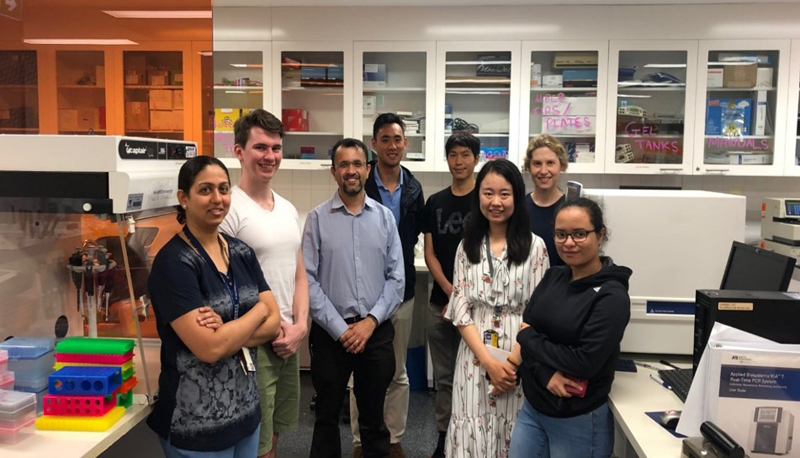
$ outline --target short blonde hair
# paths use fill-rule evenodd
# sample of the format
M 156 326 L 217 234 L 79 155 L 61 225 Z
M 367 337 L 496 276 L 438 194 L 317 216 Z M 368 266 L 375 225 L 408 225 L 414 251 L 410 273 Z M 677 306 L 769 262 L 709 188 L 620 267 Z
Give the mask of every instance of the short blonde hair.
M 548 134 L 542 134 L 531 139 L 527 147 L 523 167 L 523 172 L 530 172 L 530 168 L 532 160 L 532 154 L 534 150 L 542 147 L 546 147 L 555 153 L 562 167 L 563 171 L 566 171 L 569 163 L 567 153 L 562 143 L 554 137 Z

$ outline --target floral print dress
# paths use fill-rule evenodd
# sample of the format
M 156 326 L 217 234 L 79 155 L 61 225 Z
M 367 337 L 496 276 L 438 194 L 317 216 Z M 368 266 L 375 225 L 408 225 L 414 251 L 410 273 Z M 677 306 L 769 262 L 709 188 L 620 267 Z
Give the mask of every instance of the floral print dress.
M 499 307 L 500 335 L 497 346 L 502 350 L 511 351 L 521 324 L 523 312 L 533 292 L 549 266 L 549 261 L 544 241 L 534 234 L 529 255 L 526 261 L 519 265 L 508 265 L 506 247 L 499 258 L 486 249 L 486 244 L 481 245 L 480 264 L 471 264 L 463 250 L 463 240 L 456 251 L 454 271 L 454 291 L 443 316 L 457 326 L 475 325 L 482 339 L 484 331 L 494 329 L 495 304 Z M 477 359 L 463 339 L 458 349 L 453 386 L 452 414 L 447 433 L 445 451 L 447 458 L 503 458 L 507 456 L 513 425 L 524 399 L 521 386 L 495 397 L 490 397 L 491 384 L 486 378 Z

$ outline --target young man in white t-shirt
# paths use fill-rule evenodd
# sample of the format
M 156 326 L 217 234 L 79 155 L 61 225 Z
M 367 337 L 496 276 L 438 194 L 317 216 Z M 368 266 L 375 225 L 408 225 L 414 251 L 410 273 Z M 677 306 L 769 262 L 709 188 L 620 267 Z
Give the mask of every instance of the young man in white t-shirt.
M 298 426 L 300 390 L 298 348 L 307 332 L 309 298 L 307 277 L 301 250 L 301 228 L 296 207 L 272 190 L 270 184 L 278 170 L 282 159 L 282 139 L 285 132 L 281 121 L 264 109 L 257 109 L 237 120 L 234 126 L 235 136 L 235 153 L 242 165 L 242 175 L 239 184 L 233 188 L 230 210 L 220 227 L 223 232 L 242 240 L 254 249 L 266 280 L 277 300 L 281 315 L 281 333 L 275 340 L 258 348 L 258 379 L 262 418 L 258 457 L 276 457 L 278 434 L 296 430 Z

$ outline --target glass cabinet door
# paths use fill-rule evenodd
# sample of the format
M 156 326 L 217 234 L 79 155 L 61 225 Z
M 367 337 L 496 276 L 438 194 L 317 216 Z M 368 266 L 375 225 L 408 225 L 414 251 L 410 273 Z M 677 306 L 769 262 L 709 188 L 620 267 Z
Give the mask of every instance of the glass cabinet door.
M 0 134 L 39 134 L 39 108 L 37 51 L 13 50 L 1 50 L 0 55 Z
M 356 115 L 354 121 L 356 136 L 369 145 L 372 139 L 374 122 L 378 115 L 389 112 L 397 114 L 403 119 L 406 127 L 405 132 L 408 144 L 402 164 L 412 170 L 433 170 L 432 152 L 433 146 L 427 134 L 433 131 L 428 129 L 434 99 L 432 91 L 434 82 L 434 43 L 385 43 L 355 42 L 355 69 L 360 78 L 356 78 L 355 92 L 358 96 L 354 103 Z
M 788 136 L 785 163 L 784 174 L 790 176 L 800 176 L 800 40 L 792 40 L 792 53 L 788 92 L 787 127 Z
M 268 73 L 264 67 L 265 62 L 269 62 L 271 52 L 270 48 L 248 43 L 219 43 L 214 44 L 213 65 L 214 108 L 211 115 L 214 140 L 214 156 L 220 158 L 234 158 L 234 123 L 240 117 L 257 108 L 269 109 L 267 102 L 269 93 L 265 88 Z
M 610 62 L 611 73 L 607 111 L 610 124 L 609 129 L 608 153 L 606 157 L 606 172 L 620 173 L 689 174 L 691 169 L 693 122 L 693 110 L 696 52 L 696 42 L 679 42 L 663 41 L 644 45 L 639 42 L 612 42 Z
M 516 158 L 517 154 L 513 149 L 518 143 L 518 122 L 510 122 L 517 119 L 519 104 L 518 72 L 520 43 L 493 42 L 489 43 L 472 43 L 468 42 L 454 43 L 438 43 L 437 100 L 437 111 L 440 118 L 437 128 L 441 133 L 436 140 L 435 162 L 437 170 L 448 171 L 444 149 L 447 138 L 456 131 L 471 133 L 481 140 L 480 162 L 497 158 Z
M 562 42 L 524 42 L 523 47 L 523 89 L 529 89 L 529 96 L 523 98 L 521 104 L 521 132 L 518 150 L 518 162 L 522 164 L 529 141 L 540 134 L 548 134 L 557 138 L 567 150 L 569 162 L 568 171 L 576 173 L 602 173 L 604 165 L 602 154 L 605 143 L 605 113 L 607 62 L 607 42 L 566 43 Z
M 63 50 L 56 52 L 56 72 L 58 116 L 58 134 L 77 134 L 81 135 L 102 134 L 106 133 L 107 120 L 106 115 L 106 78 L 105 51 L 73 51 Z
M 788 74 L 780 59 L 788 53 L 789 41 L 749 41 L 704 41 L 700 43 L 701 64 L 698 71 L 698 85 L 704 97 L 697 109 L 703 116 L 700 123 L 703 127 L 702 143 L 696 145 L 695 172 L 708 174 L 753 175 L 779 175 L 783 166 L 784 122 L 778 119 L 785 106 L 785 90 L 780 89 Z
M 331 148 L 341 138 L 352 135 L 352 86 L 349 79 L 352 71 L 352 57 L 349 45 L 333 43 L 298 43 L 276 42 L 273 46 L 273 58 L 276 63 L 273 73 L 274 91 L 280 91 L 276 95 L 276 111 L 280 112 L 286 132 L 283 142 L 283 157 L 289 168 L 316 168 L 330 165 Z
M 125 134 L 132 136 L 178 139 L 184 139 L 184 53 L 180 51 L 123 51 L 123 64 L 125 119 Z

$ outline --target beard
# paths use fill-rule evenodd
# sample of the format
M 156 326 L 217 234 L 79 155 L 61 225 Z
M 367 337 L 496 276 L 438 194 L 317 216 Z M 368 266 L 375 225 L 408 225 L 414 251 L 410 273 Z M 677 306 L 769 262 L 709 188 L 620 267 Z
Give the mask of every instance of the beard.
M 343 184 L 342 189 L 342 190 L 346 195 L 351 196 L 355 196 L 357 195 L 362 191 L 363 187 L 363 183 L 359 182 L 358 184 L 352 185 Z

